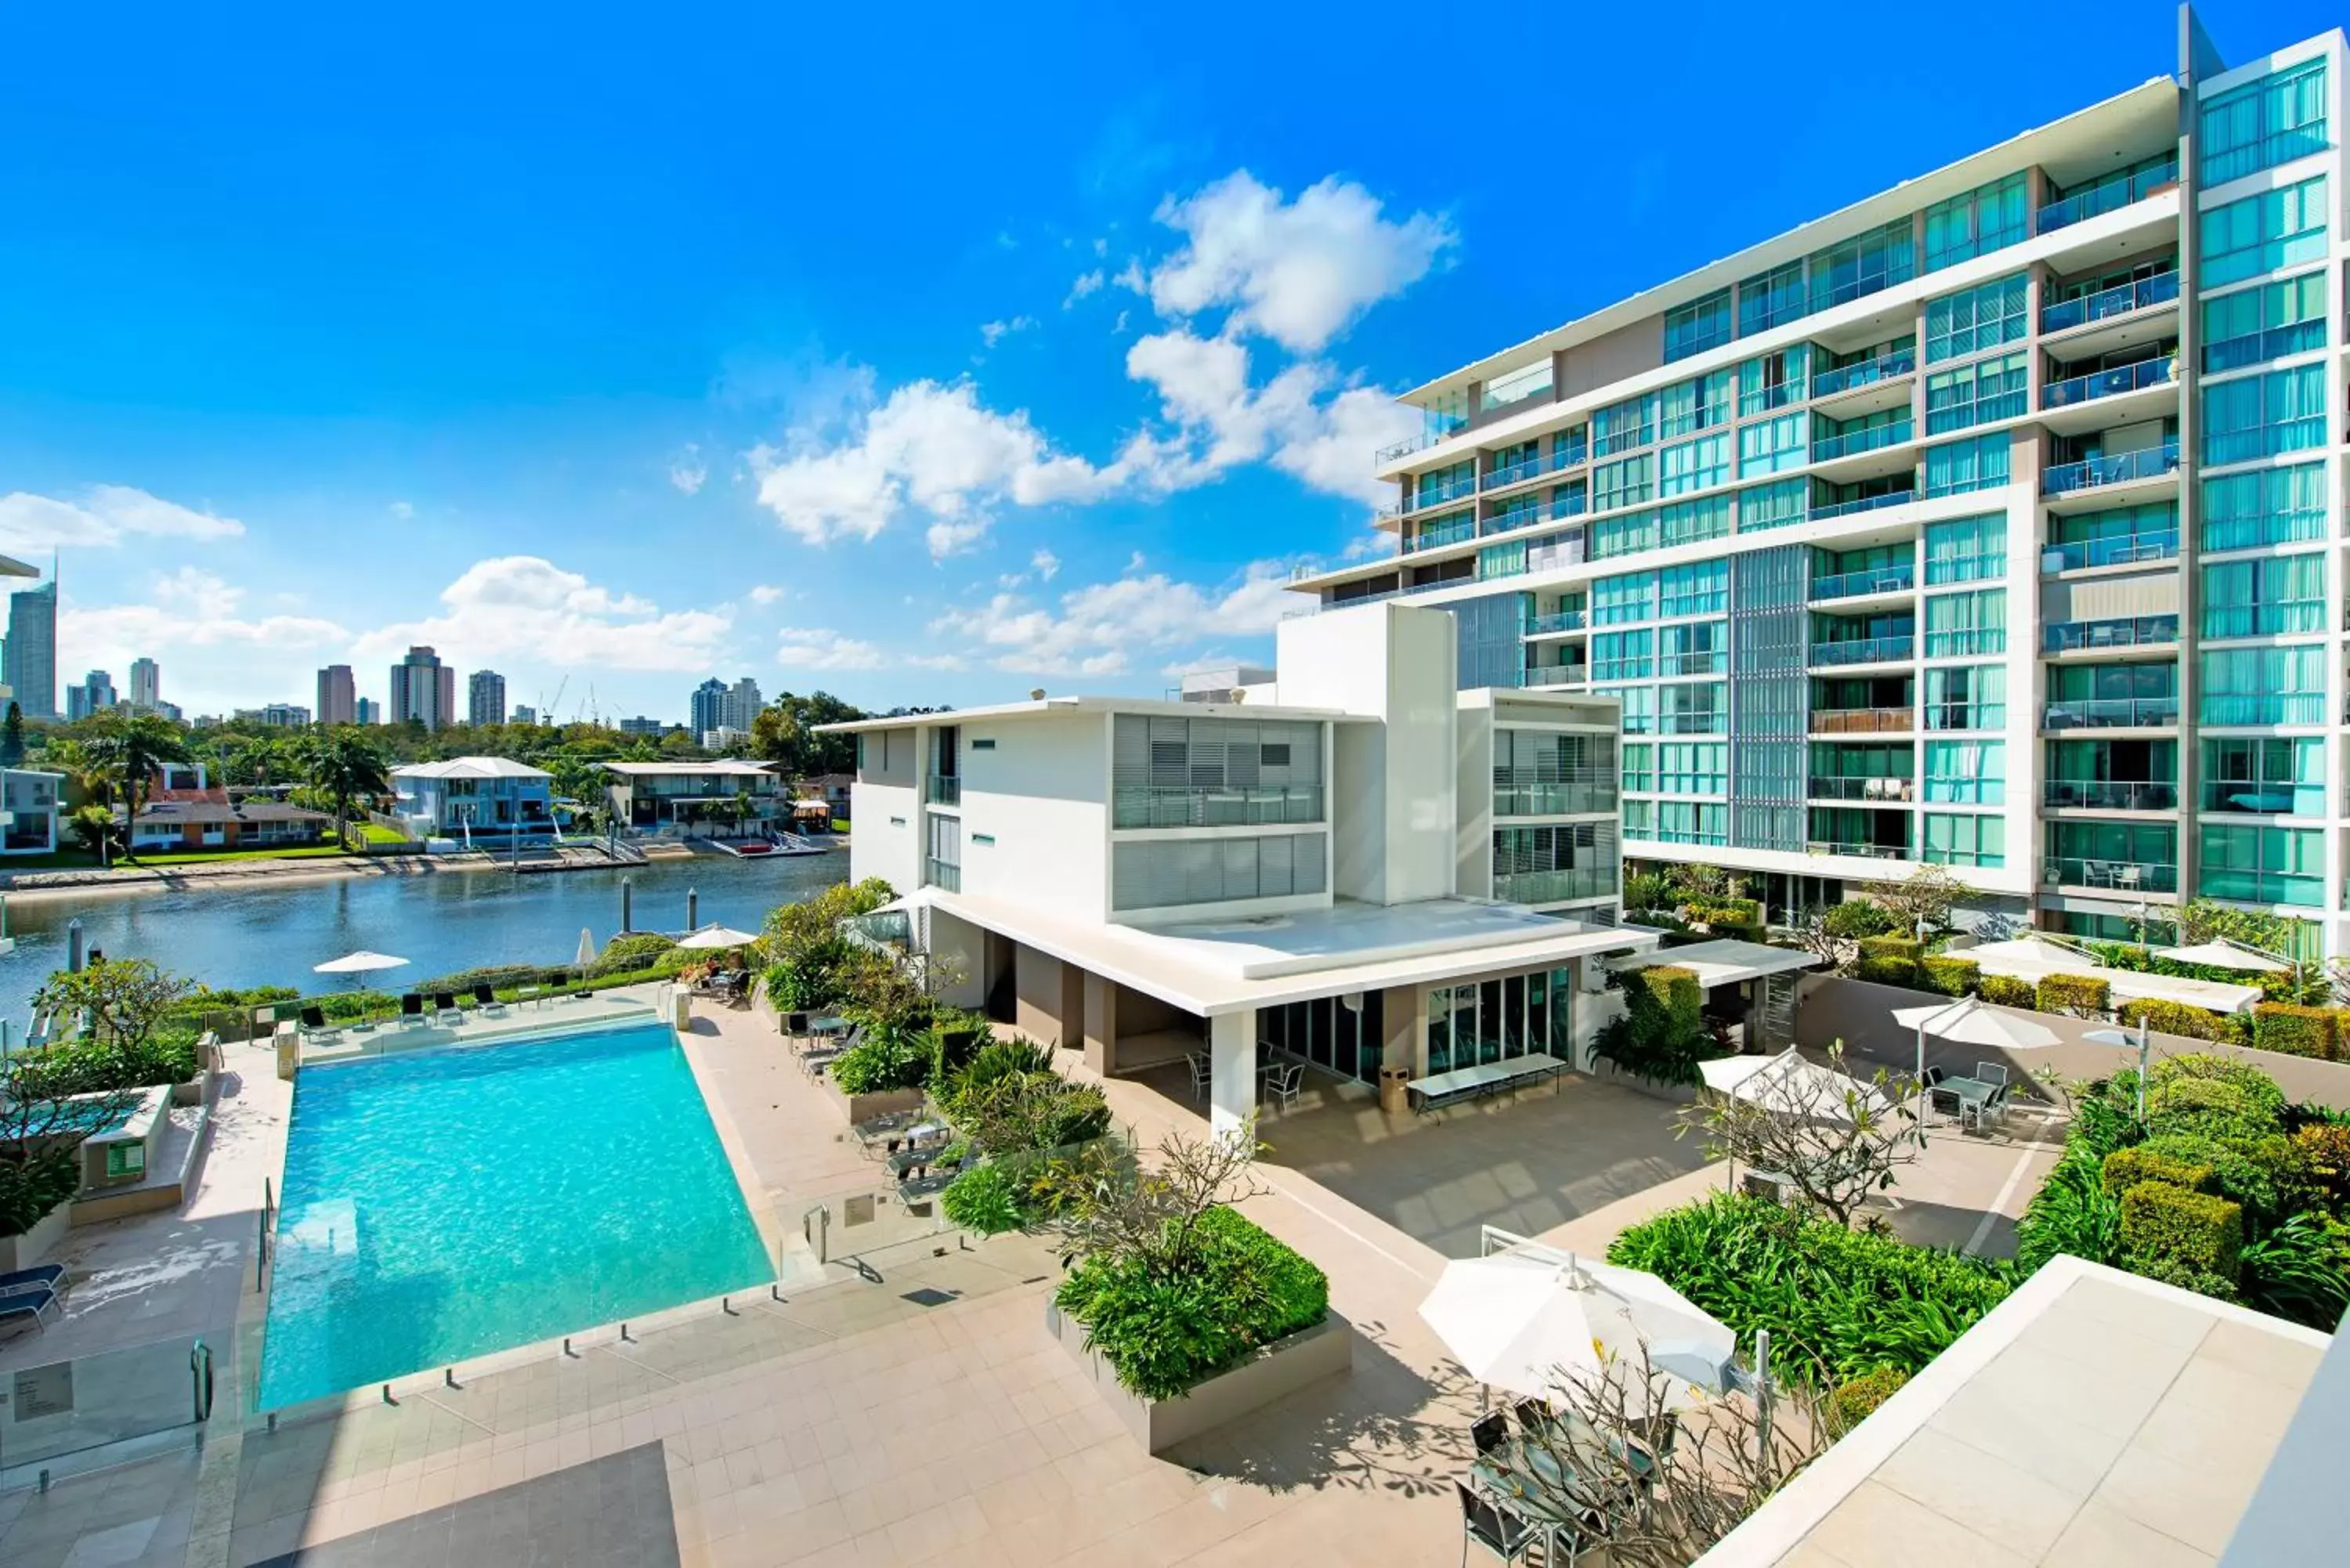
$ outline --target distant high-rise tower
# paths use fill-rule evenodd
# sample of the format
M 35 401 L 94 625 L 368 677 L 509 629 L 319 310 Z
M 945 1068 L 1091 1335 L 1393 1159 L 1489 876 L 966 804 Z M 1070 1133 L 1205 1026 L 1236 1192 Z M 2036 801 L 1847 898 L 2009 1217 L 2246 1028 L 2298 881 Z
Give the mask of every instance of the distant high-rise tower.
M 5 651 L 5 680 L 26 718 L 57 719 L 57 587 L 54 575 L 50 581 L 37 587 L 20 590 L 11 596 Z
M 468 679 L 467 717 L 470 723 L 476 726 L 502 724 L 504 721 L 505 711 L 506 683 L 503 675 L 492 670 L 483 670 L 473 672 Z
M 724 682 L 713 678 L 695 688 L 690 699 L 689 727 L 697 739 L 705 733 L 729 725 L 733 693 Z
M 111 711 L 117 704 L 117 693 L 109 671 L 90 670 L 83 681 L 68 689 L 66 718 L 70 722 L 88 718 L 97 713 Z
M 536 726 L 540 722 L 538 711 L 535 707 L 527 705 L 517 705 L 512 711 L 510 722 L 515 724 Z
M 412 646 L 402 662 L 390 668 L 389 722 L 397 725 L 414 721 L 429 730 L 436 730 L 453 722 L 456 713 L 454 669 L 443 665 L 431 646 Z
M 728 693 L 727 714 L 724 722 L 726 726 L 748 733 L 754 719 L 764 705 L 763 695 L 755 680 L 748 677 L 738 679 Z
M 129 701 L 135 710 L 147 712 L 157 711 L 160 706 L 160 665 L 151 658 L 141 657 L 134 660 L 130 667 L 130 684 Z
M 317 670 L 315 709 L 318 723 L 325 725 L 345 724 L 359 722 L 353 672 L 348 665 L 332 665 Z
M 383 723 L 383 711 L 381 704 L 370 698 L 360 697 L 355 700 L 353 722 L 365 726 L 374 726 Z

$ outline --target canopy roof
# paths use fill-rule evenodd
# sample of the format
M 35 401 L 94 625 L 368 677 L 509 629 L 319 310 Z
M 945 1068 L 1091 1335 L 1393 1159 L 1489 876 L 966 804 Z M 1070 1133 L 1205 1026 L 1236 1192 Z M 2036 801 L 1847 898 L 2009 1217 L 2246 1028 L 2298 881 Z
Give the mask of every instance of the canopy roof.
M 1730 939 L 1719 939 L 1684 946 L 1638 953 L 1607 961 L 1611 970 L 1627 971 L 1656 964 L 1669 964 L 1692 971 L 1700 985 L 1708 988 L 1813 967 L 1822 961 L 1806 951 Z
M 2152 956 L 2181 963 L 2230 969 L 2257 973 L 2288 973 L 2293 966 L 2260 952 L 2220 939 L 2192 946 L 2154 949 Z
M 2114 1001 L 2138 1000 L 2168 1001 L 2224 1013 L 2247 1011 L 2264 995 L 2258 987 L 2164 976 L 2101 964 L 2053 944 L 2021 938 L 1952 950 L 1950 955 L 1976 961 L 1983 973 L 2034 981 L 2054 973 L 2106 981 Z

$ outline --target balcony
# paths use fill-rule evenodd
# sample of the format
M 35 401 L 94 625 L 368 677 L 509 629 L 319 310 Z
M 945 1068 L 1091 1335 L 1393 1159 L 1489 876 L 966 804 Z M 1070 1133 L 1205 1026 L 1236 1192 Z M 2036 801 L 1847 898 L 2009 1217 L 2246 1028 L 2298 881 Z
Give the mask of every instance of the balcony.
M 2179 536 L 2174 529 L 2048 545 L 2043 552 L 2042 569 L 2044 576 L 2095 567 L 2130 565 L 2175 558 L 2178 553 Z
M 1811 508 L 1806 513 L 1807 520 L 1815 522 L 1850 515 L 1880 508 L 1906 504 L 1916 499 L 1916 491 L 1911 487 Z
M 1408 493 L 1402 500 L 1401 510 L 1409 515 L 1437 509 L 1445 504 L 1474 494 L 1477 489 L 1476 476 L 1471 474 L 1433 485 L 1421 486 L 1416 493 Z
M 1814 643 L 1808 659 L 1813 666 L 1846 666 L 1884 662 L 1908 661 L 1914 657 L 1915 636 L 1897 636 Z
M 959 893 L 961 889 L 960 867 L 934 859 L 925 859 L 923 873 L 924 883 L 951 893 Z
M 1811 777 L 1807 784 L 1807 796 L 1814 799 L 1875 804 L 1908 803 L 1916 799 L 1914 781 L 1910 778 L 1891 776 L 1837 775 Z
M 2175 893 L 2177 889 L 2177 867 L 2168 864 L 2052 856 L 2043 860 L 2042 881 L 2047 885 L 2096 888 L 2126 893 Z
M 2126 176 L 2118 175 L 2040 209 L 2035 219 L 2034 233 L 2043 234 L 2071 225 L 2147 199 L 2156 192 L 2178 182 L 2178 169 L 2174 159 L 2154 168 Z
M 2092 294 L 2044 306 L 2041 317 L 2042 334 L 2054 334 L 2178 299 L 2179 275 L 2174 270 Z
M 2163 728 L 2176 726 L 2178 715 L 2177 698 L 2166 697 L 2098 699 L 2050 701 L 2043 710 L 2043 731 L 2114 728 Z
M 1837 709 L 1815 708 L 1810 713 L 1809 727 L 1812 733 L 1909 733 L 1915 729 L 1915 714 L 1912 707 L 1894 707 Z
M 937 774 L 928 774 L 926 798 L 930 805 L 959 808 L 961 802 L 961 780 L 958 775 Z
M 2115 811 L 2169 812 L 2177 809 L 2178 796 L 2175 781 L 2074 780 L 2049 779 L 2044 784 L 2044 803 L 2048 807 Z
M 1579 609 L 1555 611 L 1550 615 L 1534 617 L 1527 625 L 1526 630 L 1528 634 L 1539 635 L 1586 629 L 1587 623 L 1587 612 Z
M 1505 487 L 1566 469 L 1582 465 L 1587 459 L 1587 449 L 1576 447 L 1559 453 L 1543 454 L 1495 469 L 1482 476 L 1480 488 L 1489 491 Z
M 1580 490 L 1556 498 L 1545 504 L 1519 507 L 1487 518 L 1481 532 L 1489 536 L 1546 522 L 1562 520 L 1584 514 L 1588 511 L 1587 494 Z
M 1402 538 L 1401 554 L 1409 555 L 1469 540 L 1476 537 L 1476 526 L 1473 515 L 1464 512 L 1455 520 L 1443 523 L 1432 528 L 1425 527 Z
M 1875 359 L 1816 373 L 1811 379 L 1810 395 L 1814 400 L 1824 399 L 1914 373 L 1918 362 L 1914 350 L 1902 350 Z
M 1375 466 L 1383 466 L 1394 461 L 1433 447 L 1459 433 L 1467 427 L 1466 420 L 1456 420 L 1450 423 L 1425 429 L 1418 435 L 1378 450 L 1374 459 Z
M 1813 579 L 1809 597 L 1814 602 L 1873 595 L 1908 592 L 1915 587 L 1915 562 L 1902 563 Z
M 1565 868 L 1496 874 L 1493 879 L 1495 898 L 1529 906 L 1614 897 L 1619 888 L 1616 867 L 1607 863 Z
M 1839 434 L 1812 442 L 1811 460 L 1815 463 L 1853 456 L 1908 442 L 1912 438 L 1912 422 L 1905 419 Z
M 2057 495 L 2140 481 L 2158 479 L 2175 472 L 2178 465 L 2178 450 L 2175 441 L 2158 446 L 2049 467 L 2043 472 L 2043 490 L 2047 495 Z
M 1806 853 L 1814 856 L 1833 856 L 1894 860 L 1907 859 L 1910 854 L 1908 846 L 1816 840 L 1809 840 L 1805 846 Z
M 2177 355 L 2169 354 L 2128 365 L 2077 376 L 2043 386 L 2041 406 L 2043 410 L 2069 407 L 2103 398 L 2119 396 L 2173 383 L 2177 374 Z
M 1618 798 L 1618 776 L 1613 770 L 1577 770 L 1575 775 L 1563 780 L 1529 783 L 1496 781 L 1493 786 L 1493 811 L 1496 816 L 1541 816 L 1615 812 Z
M 1323 820 L 1323 792 L 1318 785 L 1258 786 L 1171 786 L 1118 784 L 1113 791 L 1113 827 L 1136 829 L 1235 826 L 1317 823 Z
M 2116 649 L 2178 642 L 2179 618 L 2175 614 L 2050 624 L 2044 628 L 2043 651 L 2054 654 Z
M 1726 672 L 1728 659 L 1726 649 L 1662 654 L 1658 658 L 1658 674 L 1666 678 L 1719 674 Z
M 1529 668 L 1524 672 L 1523 685 L 1533 688 L 1581 688 L 1588 685 L 1591 678 L 1588 664 L 1564 664 Z

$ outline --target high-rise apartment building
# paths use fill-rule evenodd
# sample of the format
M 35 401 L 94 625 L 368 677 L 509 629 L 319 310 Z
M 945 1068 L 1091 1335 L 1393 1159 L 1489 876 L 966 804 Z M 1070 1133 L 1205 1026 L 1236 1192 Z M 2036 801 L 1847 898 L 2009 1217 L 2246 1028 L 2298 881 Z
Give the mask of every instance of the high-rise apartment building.
M 537 725 L 540 722 L 538 711 L 536 707 L 528 705 L 516 705 L 512 711 L 510 722 L 517 725 Z
M 1399 594 L 1454 612 L 1461 685 L 1583 688 L 1621 698 L 1626 856 L 1719 865 L 1756 877 L 1775 913 L 1936 862 L 1976 889 L 1975 907 L 2085 937 L 2116 937 L 2198 896 L 2302 919 L 2305 944 L 2350 950 L 2345 884 L 2344 407 L 2344 38 L 2339 31 L 2225 67 L 2189 17 L 2181 69 L 1454 371 L 1407 394 L 1423 433 L 1378 456 L 1399 551 L 1301 582 L 1332 607 Z
M 19 590 L 10 597 L 5 666 L 5 683 L 26 718 L 57 719 L 57 587 L 53 574 L 52 580 L 37 587 Z
M 118 696 L 109 673 L 103 670 L 90 670 L 82 681 L 66 690 L 66 718 L 70 722 L 88 718 L 98 713 L 109 711 L 117 706 Z
M 256 709 L 240 710 L 234 713 L 235 718 L 257 722 L 265 726 L 295 729 L 307 728 L 312 722 L 312 710 L 302 705 L 287 703 L 271 703 Z
M 318 722 L 324 726 L 358 722 L 357 701 L 353 671 L 349 666 L 338 664 L 323 668 L 317 671 L 315 707 Z
M 727 725 L 732 710 L 731 689 L 723 682 L 714 678 L 706 680 L 694 689 L 690 698 L 689 729 L 696 738 Z
M 748 733 L 756 716 L 765 705 L 759 685 L 750 677 L 738 679 L 729 691 L 724 727 Z
M 382 704 L 370 698 L 359 697 L 354 703 L 354 723 L 371 727 L 384 722 Z
M 141 657 L 133 660 L 130 668 L 130 690 L 128 701 L 135 710 L 144 712 L 158 711 L 161 706 L 160 687 L 160 665 L 151 658 Z
M 400 663 L 390 667 L 389 722 L 396 725 L 416 721 L 429 730 L 437 730 L 454 722 L 457 715 L 454 670 L 442 664 L 432 646 L 413 646 Z
M 506 719 L 506 682 L 502 675 L 494 671 L 484 670 L 474 671 L 468 677 L 467 722 L 476 726 L 502 724 Z

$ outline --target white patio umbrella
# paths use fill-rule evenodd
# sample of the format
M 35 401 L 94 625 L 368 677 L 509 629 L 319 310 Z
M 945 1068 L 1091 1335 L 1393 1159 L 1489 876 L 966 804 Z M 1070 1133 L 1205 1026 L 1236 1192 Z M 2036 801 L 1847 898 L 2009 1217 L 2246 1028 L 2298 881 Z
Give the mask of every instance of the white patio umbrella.
M 2289 973 L 2293 966 L 2260 952 L 2220 940 L 2215 940 L 2194 946 L 2154 949 L 2151 956 L 2178 962 L 2229 969 L 2255 973 Z
M 588 970 L 597 958 L 597 949 L 590 929 L 583 927 L 574 961 L 579 970 L 581 984 L 584 988 Z
M 350 976 L 356 987 L 365 975 L 405 966 L 411 961 L 402 957 L 383 954 L 366 950 L 360 950 L 314 966 L 314 972 Z
M 1820 1119 L 1854 1122 L 1858 1111 L 1889 1114 L 1891 1104 L 1881 1092 L 1846 1075 L 1804 1057 L 1794 1046 L 1776 1054 L 1724 1057 L 1699 1064 L 1705 1085 L 1733 1098 L 1769 1108 Z
M 2058 1035 L 2038 1023 L 1986 1009 L 1977 997 L 1970 996 L 1950 1002 L 1896 1010 L 1892 1015 L 1898 1023 L 1915 1030 L 1917 1044 L 1917 1077 L 1921 1096 L 1924 1092 L 1926 1035 L 1930 1034 L 1951 1042 L 2005 1050 L 2044 1049 L 2061 1044 Z M 1922 1114 L 1918 1125 L 1921 1140 L 1925 1123 Z
M 716 924 L 712 924 L 692 932 L 676 944 L 680 949 L 699 950 L 732 949 L 744 947 L 758 940 L 754 934 Z
M 1651 1273 L 1581 1261 L 1506 1252 L 1484 1258 L 1452 1261 L 1419 1311 L 1468 1372 L 1481 1383 L 1527 1397 L 1548 1397 L 1578 1376 L 1635 1366 L 1644 1343 L 1652 1366 L 1668 1374 L 1667 1404 L 1675 1409 L 1695 1402 L 1700 1389 L 1719 1392 L 1736 1345 L 1731 1332 Z

